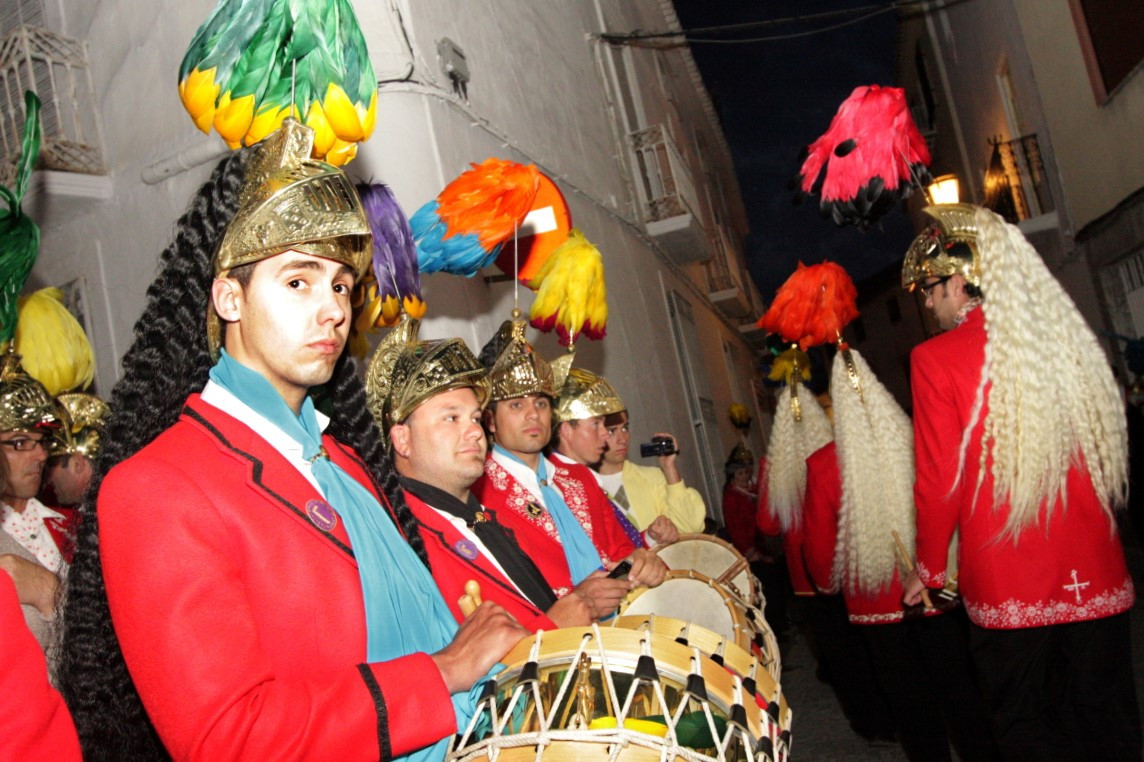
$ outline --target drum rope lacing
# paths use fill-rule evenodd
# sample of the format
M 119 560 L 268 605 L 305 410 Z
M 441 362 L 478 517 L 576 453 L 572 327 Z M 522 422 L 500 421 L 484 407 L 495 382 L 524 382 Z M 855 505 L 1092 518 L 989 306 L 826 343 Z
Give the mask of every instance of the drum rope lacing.
M 565 729 L 552 727 L 571 686 L 575 683 L 578 667 L 588 656 L 589 645 L 593 642 L 612 707 L 621 706 L 607 652 L 604 648 L 598 625 L 594 624 L 591 631 L 584 634 L 548 713 L 537 712 L 541 728 L 533 732 L 503 735 L 526 690 L 530 693 L 534 707 L 544 707 L 540 692 L 538 664 L 540 659 L 543 631 L 537 631 L 529 652 L 529 661 L 521 671 L 521 681 L 514 687 L 503 717 L 498 717 L 496 691 L 484 696 L 478 703 L 477 711 L 460 739 L 461 746 L 449 758 L 458 762 L 485 758 L 496 761 L 501 749 L 535 746 L 537 762 L 551 744 L 563 741 L 609 745 L 609 762 L 614 762 L 628 746 L 637 746 L 660 751 L 661 762 L 671 759 L 683 759 L 693 762 L 727 759 L 726 755 L 732 741 L 739 735 L 748 760 L 774 760 L 778 762 L 789 758 L 789 750 L 776 721 L 766 711 L 760 714 L 772 754 L 758 753 L 749 733 L 733 715 L 727 719 L 725 733 L 720 738 L 702 680 L 702 655 L 698 648 L 691 648 L 690 675 L 697 677 L 702 696 L 692 693 L 690 680 L 673 714 L 664 713 L 667 730 L 665 739 L 623 727 L 641 683 L 651 684 L 661 707 L 666 709 L 668 705 L 661 681 L 640 677 L 638 668 L 621 710 L 617 715 L 615 728 L 589 730 L 584 727 Z M 691 700 L 699 701 L 712 739 L 717 741 L 715 758 L 678 744 L 676 729 Z M 483 711 L 482 706 L 486 706 L 495 732 L 466 750 L 463 744 L 473 735 Z M 740 677 L 732 674 L 734 686 L 734 706 L 742 710 L 744 691 Z M 641 637 L 640 657 L 652 660 L 649 632 Z M 573 710 L 565 707 L 565 716 Z

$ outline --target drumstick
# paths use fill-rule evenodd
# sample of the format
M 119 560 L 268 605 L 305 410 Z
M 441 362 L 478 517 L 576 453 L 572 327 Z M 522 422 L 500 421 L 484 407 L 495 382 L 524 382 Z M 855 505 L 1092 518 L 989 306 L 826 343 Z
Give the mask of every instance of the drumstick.
M 892 529 L 892 534 L 901 560 L 907 571 L 909 573 L 914 571 L 914 565 L 897 531 Z M 928 589 L 923 588 L 921 595 L 923 603 L 926 609 L 933 609 L 934 607 L 930 598 Z
M 474 580 L 468 580 L 464 586 L 465 594 L 458 599 L 458 603 L 465 617 L 471 616 L 473 613 L 482 603 L 480 587 L 479 583 Z

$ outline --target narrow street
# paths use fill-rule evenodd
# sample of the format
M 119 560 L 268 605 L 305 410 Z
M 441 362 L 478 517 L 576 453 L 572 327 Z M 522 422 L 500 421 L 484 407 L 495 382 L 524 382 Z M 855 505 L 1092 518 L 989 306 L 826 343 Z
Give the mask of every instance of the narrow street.
M 792 744 L 792 761 L 797 762 L 830 762 L 845 760 L 867 760 L 873 762 L 895 762 L 906 758 L 899 745 L 880 742 L 870 743 L 852 731 L 831 688 L 816 678 L 816 663 L 798 627 L 792 627 L 792 638 L 782 651 L 783 669 L 782 689 L 793 711 Z M 1144 588 L 1144 550 L 1129 530 L 1124 533 L 1127 560 L 1136 584 L 1138 598 L 1131 616 L 1133 644 L 1133 670 L 1136 678 L 1138 699 L 1144 695 L 1144 604 L 1139 596 Z

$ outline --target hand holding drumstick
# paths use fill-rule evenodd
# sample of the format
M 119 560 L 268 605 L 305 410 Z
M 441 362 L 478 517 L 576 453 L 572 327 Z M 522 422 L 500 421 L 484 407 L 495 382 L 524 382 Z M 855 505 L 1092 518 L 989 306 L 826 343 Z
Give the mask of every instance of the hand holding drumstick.
M 458 599 L 458 604 L 465 617 L 471 616 L 476 609 L 481 605 L 482 601 L 480 587 L 479 583 L 474 580 L 468 580 L 464 586 L 465 594 Z
M 919 599 L 924 605 L 927 610 L 934 608 L 928 590 L 917 575 L 914 565 L 897 531 L 891 530 L 900 559 L 908 574 L 904 584 L 905 589 L 903 600 L 907 605 L 916 605 Z

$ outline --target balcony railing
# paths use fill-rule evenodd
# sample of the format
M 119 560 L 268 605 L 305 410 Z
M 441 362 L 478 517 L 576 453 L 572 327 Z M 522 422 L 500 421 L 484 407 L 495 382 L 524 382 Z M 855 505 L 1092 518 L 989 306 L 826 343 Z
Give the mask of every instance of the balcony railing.
M 43 132 L 39 166 L 45 169 L 95 175 L 106 174 L 101 145 L 102 141 L 85 43 L 42 28 L 22 26 L 0 39 L 0 182 L 10 183 L 21 145 L 24 122 L 24 92 L 29 89 L 38 95 L 42 103 L 40 116 Z
M 697 195 L 690 172 L 679 151 L 662 125 L 654 125 L 629 134 L 630 141 L 641 175 L 645 201 L 644 216 L 646 222 L 659 221 L 688 214 L 696 214 L 699 208 Z
M 985 206 L 1000 215 L 1013 224 L 1054 211 L 1055 206 L 1044 170 L 1044 166 L 1036 134 L 1031 134 L 1007 141 L 996 138 L 989 141 L 995 147 L 985 175 Z

